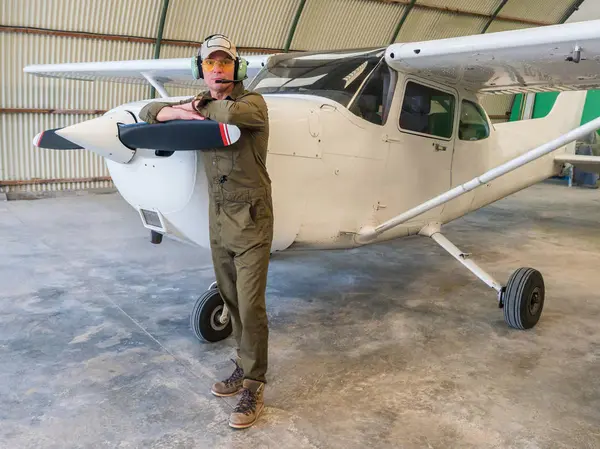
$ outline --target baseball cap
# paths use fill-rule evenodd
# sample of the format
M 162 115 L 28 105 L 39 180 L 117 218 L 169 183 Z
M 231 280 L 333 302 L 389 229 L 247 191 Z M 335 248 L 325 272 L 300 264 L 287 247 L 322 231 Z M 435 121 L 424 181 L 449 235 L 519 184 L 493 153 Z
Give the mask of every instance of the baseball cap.
M 216 34 L 210 36 L 205 39 L 201 46 L 200 51 L 200 57 L 204 59 L 208 58 L 212 53 L 218 51 L 222 51 L 230 55 L 233 59 L 237 59 L 237 51 L 235 46 L 228 37 L 221 34 Z

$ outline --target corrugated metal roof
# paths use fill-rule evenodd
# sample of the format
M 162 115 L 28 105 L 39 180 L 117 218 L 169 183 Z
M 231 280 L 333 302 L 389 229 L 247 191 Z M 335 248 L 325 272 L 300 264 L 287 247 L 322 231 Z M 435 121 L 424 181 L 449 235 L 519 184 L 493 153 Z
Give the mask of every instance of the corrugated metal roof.
M 0 74 L 2 81 L 0 85 L 0 107 L 11 108 L 97 109 L 109 109 L 119 104 L 140 99 L 148 95 L 148 86 L 140 85 L 102 82 L 92 83 L 81 81 L 42 78 L 23 73 L 23 69 L 26 65 L 33 64 L 133 59 L 152 58 L 153 45 L 149 44 L 73 38 L 7 33 L 0 33 Z
M 70 0 L 3 0 L 0 4 L 0 14 L 2 25 L 32 27 L 70 31 L 81 31 L 97 33 L 129 35 L 148 37 L 156 37 L 158 21 L 162 5 L 162 0 L 114 0 L 92 1 Z
M 502 14 L 515 19 L 529 19 L 538 20 L 551 23 L 557 23 L 571 6 L 574 0 L 509 0 L 503 9 Z
M 490 15 L 493 13 L 500 4 L 502 0 L 481 0 L 477 1 L 471 0 L 418 0 L 416 4 L 417 6 L 422 5 L 437 6 L 435 7 L 447 8 L 451 10 L 460 10 L 473 12 Z
M 507 21 L 503 20 L 502 21 L 494 20 L 490 26 L 487 31 L 487 33 L 506 31 L 535 27 L 537 25 L 528 24 L 520 22 Z
M 228 36 L 240 47 L 283 48 L 294 15 L 300 0 L 282 2 L 275 0 L 214 0 L 192 1 L 171 0 L 168 11 L 164 34 L 165 39 L 196 41 L 202 41 L 206 36 L 216 33 L 222 33 Z
M 482 17 L 464 16 L 458 16 L 454 14 L 445 12 L 423 9 L 415 7 L 410 13 L 395 42 L 411 42 L 447 38 L 480 33 L 484 26 L 487 19 Z
M 306 4 L 290 49 L 309 50 L 321 50 L 383 46 L 388 44 L 404 10 L 404 5 L 391 3 L 359 0 L 333 0 L 329 1 L 317 0 L 308 0 Z
M 0 114 L 0 128 L 2 132 L 0 138 L 0 180 L 30 180 L 35 178 L 46 179 L 85 178 L 110 176 L 102 158 L 90 151 L 64 151 L 40 149 L 33 146 L 32 142 L 35 135 L 42 130 L 65 126 L 97 117 L 92 115 L 74 115 L 28 114 Z M 27 190 L 55 190 L 63 188 L 76 188 L 70 183 L 66 183 L 70 185 L 47 185 L 29 186 Z M 96 187 L 108 186 L 107 182 L 101 182 L 94 185 Z

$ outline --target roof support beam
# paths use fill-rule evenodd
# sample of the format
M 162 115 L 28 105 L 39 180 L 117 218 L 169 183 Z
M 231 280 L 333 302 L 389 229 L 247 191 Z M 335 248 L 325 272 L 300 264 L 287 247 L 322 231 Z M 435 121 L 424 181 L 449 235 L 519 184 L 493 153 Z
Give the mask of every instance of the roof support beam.
M 389 45 L 393 44 L 396 40 L 402 27 L 406 20 L 410 12 L 413 8 L 417 0 L 411 0 L 409 4 L 405 6 L 405 9 L 401 18 L 394 32 L 392 39 L 391 39 Z
M 163 4 L 159 21 L 157 35 L 154 52 L 154 59 L 159 59 L 160 55 L 161 46 L 165 23 L 170 0 L 163 0 Z M 153 84 L 150 90 L 150 98 L 156 98 L 156 90 Z
M 416 8 L 440 12 L 445 12 L 453 14 L 490 19 L 490 15 L 473 11 L 464 10 L 456 8 L 443 7 L 419 3 L 415 5 Z M 541 26 L 554 25 L 554 23 L 549 22 L 545 22 L 522 18 L 519 18 L 497 15 L 494 20 L 500 20 L 527 24 Z M 413 0 L 373 0 L 376 1 L 388 3 L 399 3 L 408 6 Z
M 494 12 L 485 25 L 482 30 L 481 34 L 487 33 L 486 32 L 494 20 L 498 16 L 500 12 L 508 2 L 510 0 L 503 0 Z
M 301 0 L 295 14 L 292 24 L 289 31 L 283 51 L 288 53 L 291 46 L 296 29 L 306 3 L 306 0 Z
M 573 4 L 571 6 L 565 13 L 559 22 L 560 24 L 564 23 L 572 16 L 574 12 L 578 10 L 585 0 L 574 0 Z
M 109 176 L 103 176 L 101 177 L 73 178 L 42 179 L 38 178 L 34 178 L 27 180 L 0 180 L 0 187 L 13 186 L 19 186 L 36 185 L 45 184 L 68 183 L 78 183 L 101 182 L 109 182 L 113 179 Z
M 102 110 L 92 109 L 88 110 L 76 109 L 62 109 L 40 108 L 0 108 L 0 114 L 12 114 L 29 113 L 50 114 L 73 115 L 86 115 L 103 114 L 107 112 L 107 110 Z
M 129 42 L 155 44 L 156 38 L 122 35 L 117 35 L 72 31 L 57 30 L 31 27 L 11 26 L 0 25 L 0 32 L 10 32 L 20 34 L 27 34 L 82 38 L 112 41 Z M 166 39 L 161 39 L 161 45 L 170 45 L 184 47 L 199 47 L 203 42 Z M 249 51 L 267 54 L 272 53 L 283 52 L 279 49 L 246 47 L 237 47 L 239 52 Z

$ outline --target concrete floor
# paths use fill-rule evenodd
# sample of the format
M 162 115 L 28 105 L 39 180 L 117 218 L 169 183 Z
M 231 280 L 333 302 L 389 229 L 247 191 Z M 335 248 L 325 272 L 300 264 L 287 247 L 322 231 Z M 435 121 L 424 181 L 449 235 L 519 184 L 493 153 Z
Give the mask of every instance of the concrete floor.
M 5 448 L 366 448 L 600 448 L 600 193 L 545 182 L 449 225 L 445 235 L 503 282 L 519 266 L 534 266 L 544 273 L 547 289 L 545 312 L 534 331 L 512 331 L 505 324 L 494 293 L 430 240 L 420 237 L 348 251 L 281 254 L 272 259 L 267 296 L 270 325 L 270 366 L 265 411 L 254 428 L 234 432 L 226 423 L 236 399 L 218 399 L 209 394 L 209 385 L 231 371 L 232 340 L 207 345 L 194 339 L 187 320 L 195 298 L 213 281 L 209 253 L 171 240 L 152 246 L 135 212 L 116 194 L 0 203 L 0 447 Z

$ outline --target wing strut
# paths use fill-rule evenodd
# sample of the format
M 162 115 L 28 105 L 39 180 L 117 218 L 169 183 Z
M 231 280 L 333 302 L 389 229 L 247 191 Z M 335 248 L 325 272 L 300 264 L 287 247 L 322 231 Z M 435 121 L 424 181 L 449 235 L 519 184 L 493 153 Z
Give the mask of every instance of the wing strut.
M 373 240 L 382 233 L 436 207 L 446 203 L 472 190 L 481 185 L 489 182 L 545 155 L 571 142 L 581 138 L 592 132 L 600 129 L 600 117 L 566 133 L 559 137 L 505 163 L 488 171 L 481 175 L 463 184 L 441 194 L 405 212 L 390 219 L 376 227 L 369 226 L 361 229 L 355 237 L 357 243 L 364 244 Z
M 141 73 L 144 77 L 156 90 L 160 94 L 162 98 L 168 98 L 169 94 L 168 93 L 164 87 L 164 85 L 156 80 L 153 76 L 146 72 L 141 72 Z

